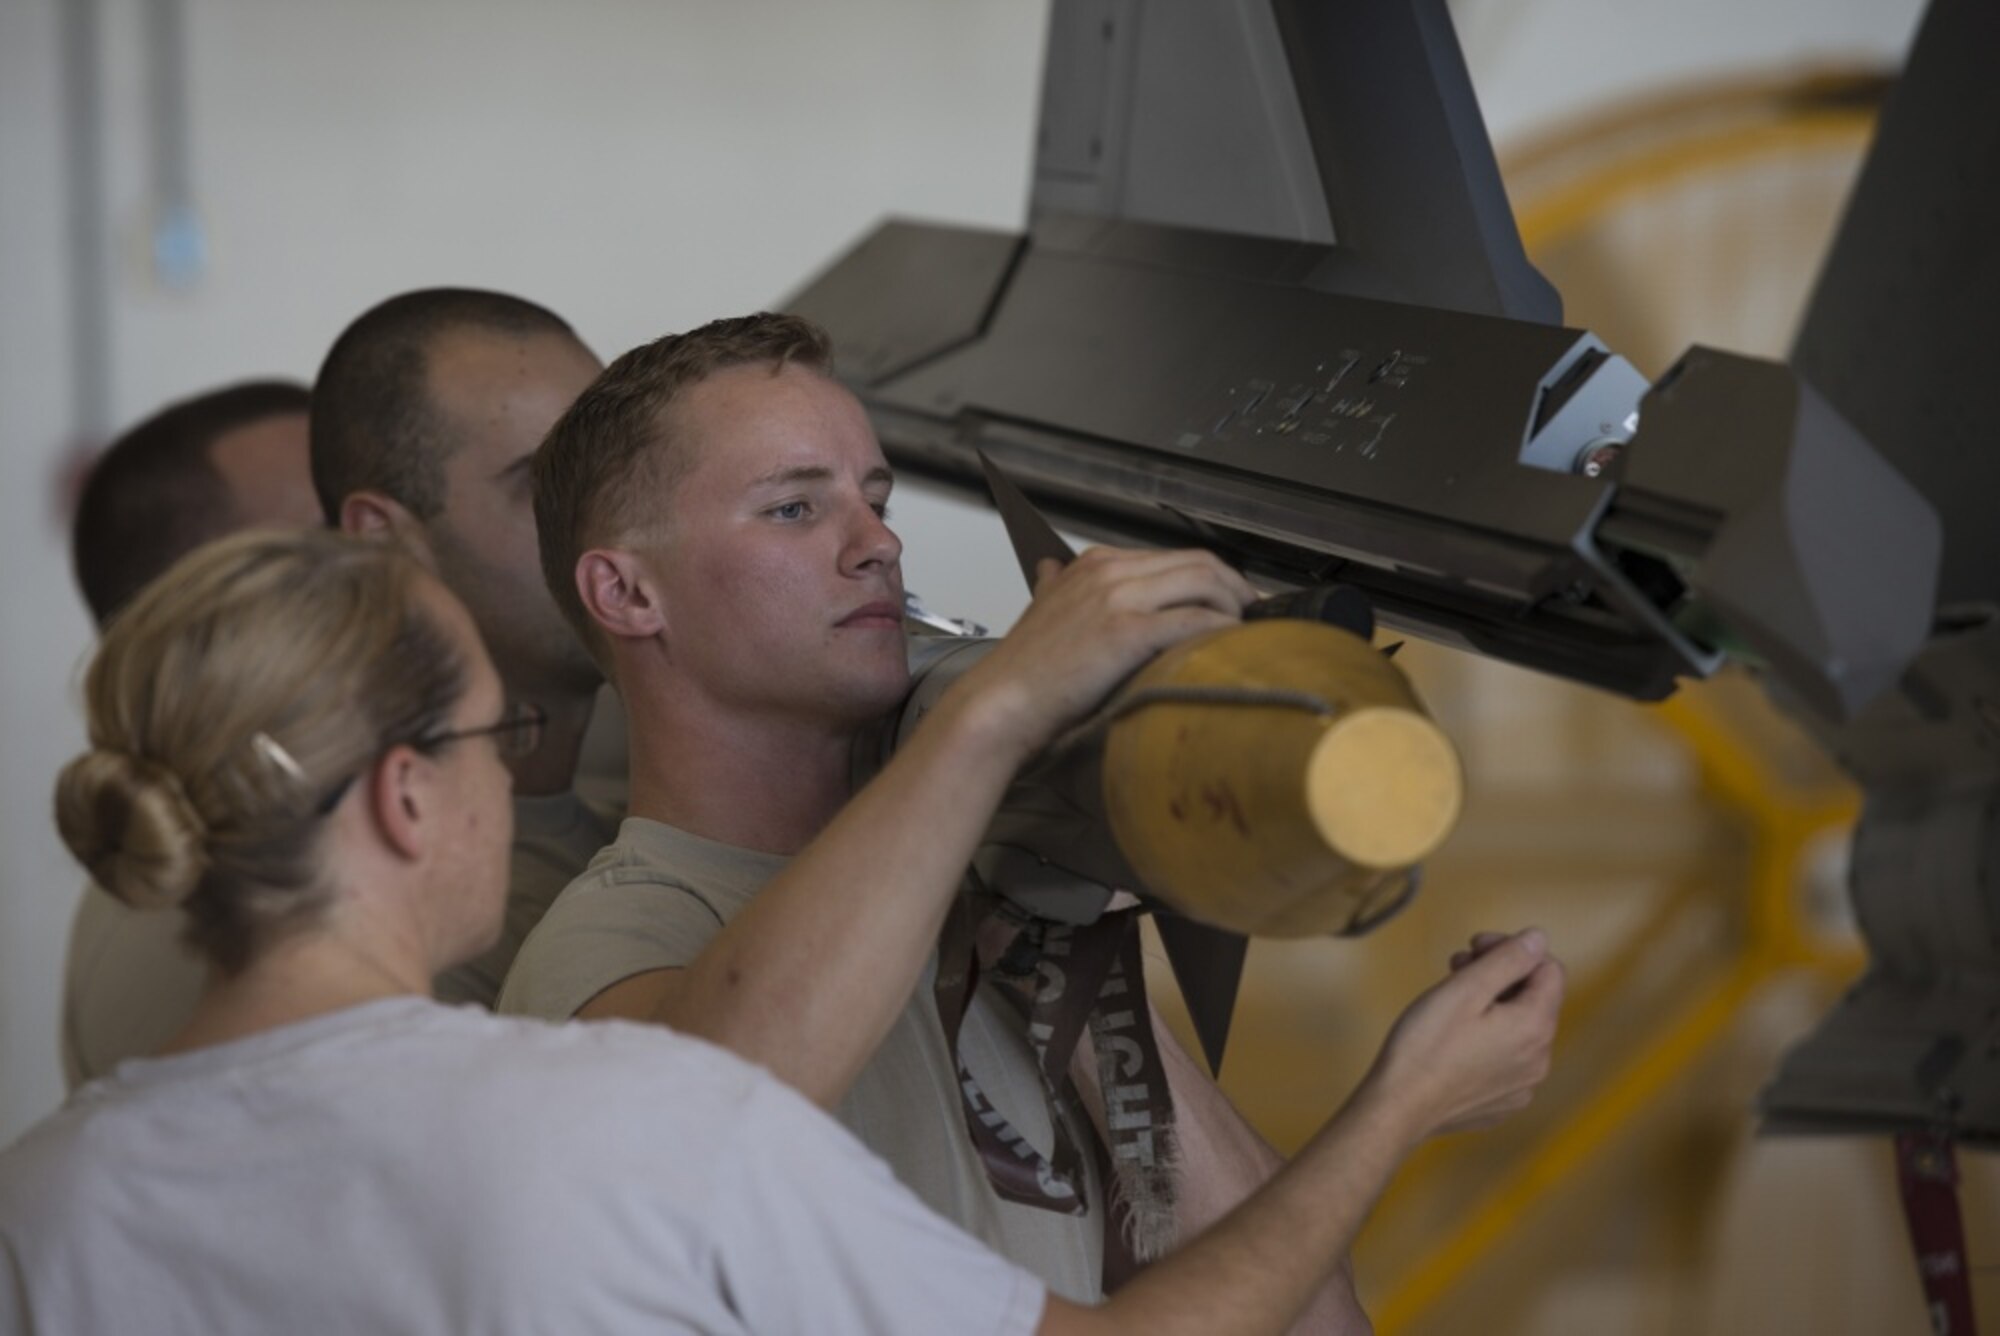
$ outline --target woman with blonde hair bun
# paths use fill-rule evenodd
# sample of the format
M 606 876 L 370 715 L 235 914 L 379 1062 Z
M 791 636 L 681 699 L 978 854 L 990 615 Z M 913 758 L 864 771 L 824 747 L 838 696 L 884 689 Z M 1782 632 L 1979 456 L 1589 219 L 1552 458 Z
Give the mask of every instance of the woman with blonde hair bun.
M 63 839 L 106 888 L 137 907 L 184 905 L 210 977 L 191 1022 L 158 1056 L 124 1062 L 0 1154 L 0 1331 L 199 1333 L 299 1332 L 1277 1332 L 1334 1266 L 1387 1168 L 1429 1130 L 1512 1107 L 1539 1076 L 1560 977 L 1534 940 L 1498 946 L 1413 1006 L 1351 1109 L 1237 1216 L 1092 1311 L 1046 1295 L 1040 1282 L 934 1216 L 836 1123 L 765 1070 L 708 1043 L 649 1025 L 544 1023 L 437 1004 L 426 995 L 437 972 L 484 949 L 502 923 L 510 826 L 508 748 L 534 746 L 539 718 L 509 706 L 467 611 L 431 576 L 393 546 L 322 533 L 238 535 L 191 554 L 137 598 L 108 629 L 85 682 L 91 749 L 61 773 L 56 808 Z M 700 1034 L 787 1075 L 803 1036 L 817 1066 L 857 1070 L 904 1007 L 970 856 L 1016 766 L 1158 648 L 1235 617 L 1241 591 L 1212 559 L 1117 553 L 1051 577 L 1016 630 L 939 702 L 897 757 L 685 974 Z M 1491 1002 L 1525 979 L 1519 1004 Z
M 84 683 L 92 749 L 63 770 L 55 796 L 58 827 L 67 845 L 102 887 L 137 909 L 186 906 L 191 944 L 230 979 L 324 916 L 330 892 L 322 845 L 342 786 L 397 740 L 436 752 L 453 706 L 469 691 L 474 664 L 448 633 L 453 612 L 415 564 L 391 551 L 316 534 L 282 540 L 266 535 L 229 540 L 184 566 L 116 622 Z M 535 719 L 514 713 L 497 722 L 493 735 L 509 748 L 534 746 Z

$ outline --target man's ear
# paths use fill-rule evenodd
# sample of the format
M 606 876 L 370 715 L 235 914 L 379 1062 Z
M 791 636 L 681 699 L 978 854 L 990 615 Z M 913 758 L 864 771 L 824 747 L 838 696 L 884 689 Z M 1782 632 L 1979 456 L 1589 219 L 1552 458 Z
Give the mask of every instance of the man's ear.
M 659 590 L 635 552 L 614 548 L 598 548 L 585 551 L 578 559 L 574 576 L 580 599 L 595 623 L 609 636 L 627 639 L 648 638 L 666 631 L 665 611 Z
M 376 538 L 394 538 L 428 565 L 433 565 L 425 527 L 402 503 L 384 493 L 363 489 L 349 493 L 343 498 L 339 512 L 339 528 L 345 533 Z
M 431 841 L 430 762 L 412 748 L 401 744 L 388 750 L 376 763 L 368 779 L 370 812 L 385 842 L 401 856 L 414 862 L 422 859 Z

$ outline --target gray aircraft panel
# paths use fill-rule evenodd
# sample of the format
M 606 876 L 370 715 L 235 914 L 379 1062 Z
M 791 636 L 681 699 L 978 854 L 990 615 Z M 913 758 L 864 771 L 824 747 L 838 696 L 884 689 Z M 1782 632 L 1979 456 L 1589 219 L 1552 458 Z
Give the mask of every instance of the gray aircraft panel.
M 1946 605 L 2000 599 L 2000 526 L 1990 519 L 2000 491 L 2000 429 L 1984 392 L 2000 354 L 2000 79 L 2000 5 L 1988 0 L 1943 0 L 1928 11 L 1903 75 L 1889 96 L 1876 136 L 1806 312 L 1791 358 L 1793 365 L 1922 492 L 1943 518 L 1947 538 L 1938 598 Z
M 1851 886 L 1872 966 L 1817 1033 L 1790 1055 L 1761 1103 L 1772 1127 L 1944 1128 L 2000 1141 L 2000 632 L 1995 632 L 2000 530 L 1986 514 L 2000 488 L 1981 398 L 2000 325 L 2000 12 L 1987 0 L 1937 0 L 1882 127 L 1790 365 L 1695 347 L 1652 386 L 1586 331 L 1557 326 L 1552 295 L 1522 257 L 1442 3 L 1326 5 L 1303 0 L 1230 0 L 1271 20 L 1208 23 L 1206 45 L 1281 37 L 1303 135 L 1273 135 L 1264 169 L 1281 173 L 1236 222 L 1165 204 L 1140 217 L 1117 185 L 1137 161 L 1198 194 L 1204 154 L 1246 125 L 1202 135 L 1168 132 L 1150 93 L 1201 79 L 1206 63 L 1269 70 L 1269 54 L 1138 38 L 1134 3 L 1058 0 L 1051 42 L 1097 42 L 1089 52 L 1052 50 L 1036 211 L 1024 235 L 891 223 L 814 281 L 791 305 L 827 325 L 897 470 L 980 495 L 982 450 L 1063 526 L 1101 538 L 1211 546 L 1270 587 L 1351 584 L 1372 599 L 1385 624 L 1648 700 L 1737 657 L 1866 787 Z M 1337 242 L 1299 224 L 1283 200 L 1303 180 L 1307 143 Z M 1224 97 L 1219 114 L 1267 122 L 1278 79 L 1257 98 Z M 1051 194 L 1048 181 L 1066 172 L 1099 188 Z M 1180 68 L 1139 69 L 1177 49 Z

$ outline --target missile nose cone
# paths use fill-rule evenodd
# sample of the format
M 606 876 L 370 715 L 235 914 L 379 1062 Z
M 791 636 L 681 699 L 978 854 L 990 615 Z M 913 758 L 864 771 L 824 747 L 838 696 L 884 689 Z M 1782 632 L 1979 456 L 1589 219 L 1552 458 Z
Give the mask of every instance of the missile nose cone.
M 1396 667 L 1364 640 L 1325 624 L 1278 618 L 1231 627 L 1171 649 L 1135 677 L 1122 695 L 1136 704 L 1113 723 L 1105 742 L 1102 798 L 1117 847 L 1151 892 L 1189 918 L 1252 936 L 1297 936 L 1364 931 L 1400 902 L 1414 885 L 1414 866 L 1447 838 L 1463 806 L 1463 773 L 1456 753 Z
M 1335 720 L 1312 750 L 1305 771 L 1306 807 L 1328 848 L 1362 867 L 1388 869 L 1416 864 L 1434 852 L 1454 827 L 1462 805 L 1463 787 L 1457 756 L 1442 732 L 1427 716 L 1406 708 L 1372 706 Z

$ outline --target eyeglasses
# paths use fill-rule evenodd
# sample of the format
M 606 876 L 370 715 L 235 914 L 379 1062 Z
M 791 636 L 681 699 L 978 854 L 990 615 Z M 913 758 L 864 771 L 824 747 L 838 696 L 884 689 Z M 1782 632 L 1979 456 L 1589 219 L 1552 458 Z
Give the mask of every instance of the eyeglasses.
M 497 751 L 503 759 L 518 760 L 531 755 L 539 748 L 547 717 L 543 708 L 528 702 L 516 702 L 508 705 L 499 720 L 491 724 L 467 728 L 429 732 L 409 741 L 405 744 L 421 752 L 432 752 L 453 741 L 488 736 L 495 738 Z M 331 814 L 359 776 L 349 775 L 338 783 L 315 808 L 315 814 L 322 817 Z
M 484 736 L 493 736 L 502 758 L 521 759 L 533 754 L 539 746 L 546 721 L 546 712 L 531 702 L 515 702 L 508 706 L 499 721 L 484 726 L 427 733 L 409 743 L 419 751 L 429 751 L 451 741 Z

